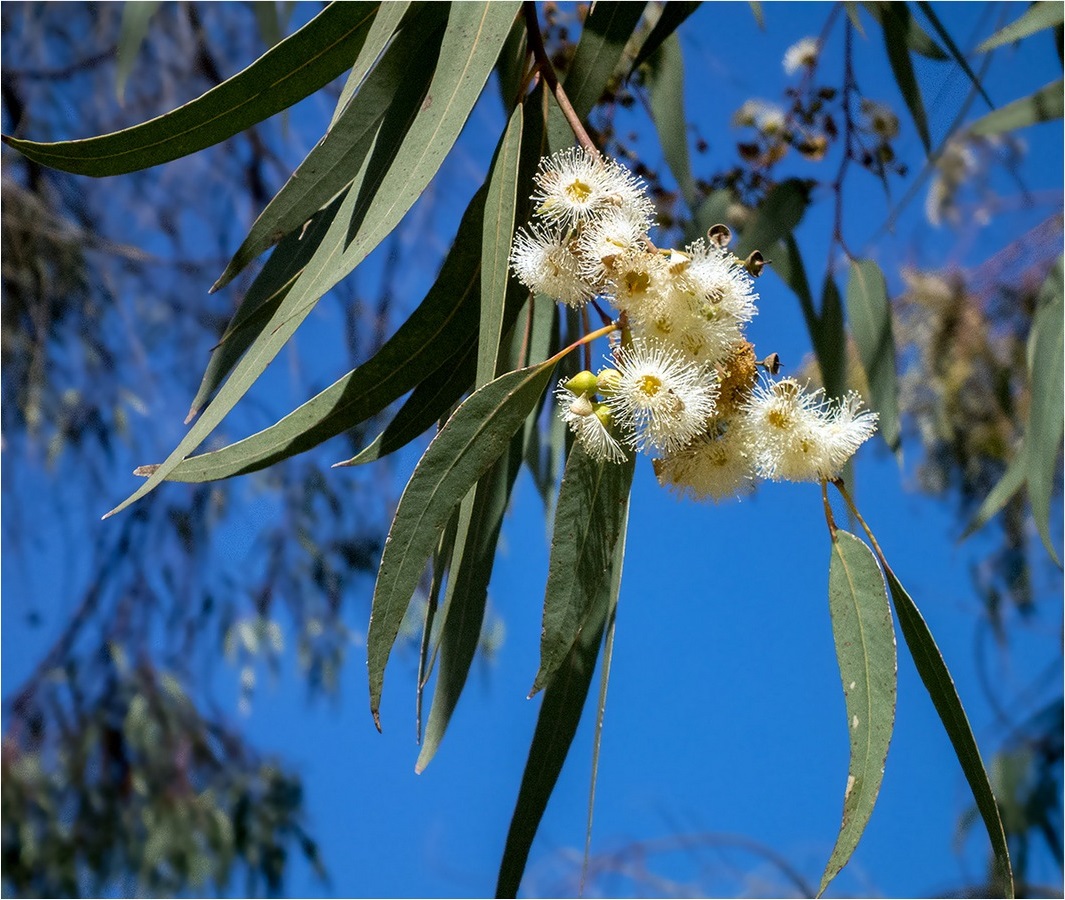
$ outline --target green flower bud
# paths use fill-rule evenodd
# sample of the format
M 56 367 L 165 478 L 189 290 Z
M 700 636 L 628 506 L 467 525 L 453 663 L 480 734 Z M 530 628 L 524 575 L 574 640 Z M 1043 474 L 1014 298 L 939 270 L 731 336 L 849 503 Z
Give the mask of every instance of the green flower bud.
M 597 377 L 591 372 L 586 370 L 579 373 L 565 383 L 564 386 L 567 390 L 578 396 L 584 396 L 594 394 L 597 388 Z

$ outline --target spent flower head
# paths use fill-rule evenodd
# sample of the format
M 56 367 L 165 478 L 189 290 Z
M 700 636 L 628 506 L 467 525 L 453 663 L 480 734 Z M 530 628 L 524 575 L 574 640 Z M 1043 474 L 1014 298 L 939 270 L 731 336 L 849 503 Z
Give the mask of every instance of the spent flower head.
M 743 430 L 726 423 L 721 423 L 709 431 L 696 437 L 685 447 L 654 461 L 654 469 L 660 485 L 668 487 L 680 497 L 688 496 L 696 500 L 712 499 L 716 502 L 752 492 L 754 485 L 753 460 L 744 438 Z

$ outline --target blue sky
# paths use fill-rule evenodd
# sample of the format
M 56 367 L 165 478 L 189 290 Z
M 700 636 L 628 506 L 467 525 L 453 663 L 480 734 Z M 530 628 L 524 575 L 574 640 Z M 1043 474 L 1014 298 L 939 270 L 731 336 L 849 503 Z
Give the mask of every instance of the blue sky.
M 828 542 L 817 485 L 768 484 L 744 501 L 715 507 L 678 501 L 658 488 L 648 463 L 637 467 L 599 774 L 593 855 L 677 835 L 730 835 L 770 846 L 815 885 L 836 837 L 847 771 L 847 731 L 827 607 Z M 386 683 L 381 736 L 369 716 L 361 647 L 352 647 L 338 697 L 309 703 L 290 648 L 277 679 L 266 678 L 246 719 L 237 712 L 237 673 L 222 666 L 214 678 L 218 699 L 259 747 L 277 752 L 305 778 L 309 824 L 332 876 L 329 892 L 339 896 L 470 896 L 491 892 L 540 700 L 525 700 L 538 662 L 541 606 L 547 567 L 547 532 L 536 491 L 523 473 L 508 517 L 491 587 L 491 603 L 506 625 L 506 640 L 494 661 L 478 661 L 442 748 L 424 775 L 414 776 L 414 653 L 395 653 Z M 929 896 L 981 878 L 987 840 L 978 826 L 956 854 L 954 826 L 969 797 L 954 755 L 904 648 L 900 647 L 898 720 L 879 803 L 858 852 L 829 895 Z M 979 604 L 970 584 L 969 567 L 992 545 L 985 535 L 958 544 L 959 522 L 947 506 L 913 490 L 912 449 L 901 469 L 879 441 L 858 454 L 858 504 L 939 641 L 983 747 L 998 745 L 993 717 L 978 685 L 974 647 Z M 712 145 L 708 157 L 692 157 L 697 176 L 733 160 L 732 113 L 747 96 L 776 100 L 787 82 L 780 61 L 791 42 L 820 30 L 829 4 L 766 4 L 766 31 L 758 30 L 747 4 L 705 4 L 680 30 L 688 73 L 688 114 Z M 992 254 L 1002 236 L 985 227 L 959 257 L 959 235 L 926 225 L 921 193 L 891 235 L 877 236 L 889 206 L 877 181 L 854 171 L 843 220 L 850 246 L 879 258 L 895 290 L 901 265 L 971 264 Z M 585 718 L 533 849 L 525 889 L 544 893 L 573 891 L 584 835 L 591 753 L 591 717 Z M 442 243 L 484 173 L 504 118 L 497 94 L 489 88 L 433 187 L 431 208 L 421 203 L 407 218 L 431 216 Z M 1043 573 L 1038 583 L 1039 612 L 992 664 L 1003 697 L 1013 696 L 1059 658 L 1061 577 Z M 783 886 L 779 875 L 753 854 L 701 852 L 649 856 L 647 868 L 666 879 L 700 883 L 708 893 L 772 894 Z M 761 355 L 776 350 L 791 369 L 810 351 L 796 301 L 771 273 L 759 280 L 760 314 L 749 330 Z M 1001 104 L 1061 76 L 1048 36 L 1045 49 L 1000 52 L 987 84 L 994 101 Z M 894 105 L 902 119 L 901 157 L 919 168 L 921 148 L 893 83 L 877 28 L 858 44 L 858 79 L 865 93 Z M 936 143 L 968 88 L 962 74 L 950 66 L 917 60 Z M 1061 130 L 1058 122 L 1027 129 L 1024 177 L 1033 190 L 1061 188 Z M 820 285 L 831 227 L 830 203 L 816 203 L 798 233 L 813 285 Z M 935 6 L 964 49 L 997 27 L 988 4 L 951 3 Z M 6 630 L 3 675 L 15 685 L 48 641 L 48 633 Z M 341 316 L 324 303 L 297 342 L 302 365 L 318 365 Z M 398 285 L 413 306 L 431 281 L 435 267 L 406 271 Z M 297 896 L 323 891 L 306 866 L 296 863 L 286 890 Z M 64 539 L 41 523 L 39 561 L 49 565 Z M 304 398 L 287 396 L 284 361 L 268 375 L 280 408 Z M 824 56 L 828 73 L 839 73 L 842 42 L 839 22 Z M 403 452 L 393 463 L 398 489 L 417 457 Z M 1032 874 L 1052 884 L 1061 876 L 1046 858 Z M 829 178 L 825 169 L 802 163 L 788 173 Z M 187 397 L 167 414 L 177 436 Z M 1045 701 L 1061 686 L 1059 672 L 1038 696 Z M 24 575 L 4 578 L 5 589 L 25 590 Z M 384 256 L 379 252 L 365 264 L 371 280 Z M 657 162 L 657 148 L 643 140 L 648 159 Z M 240 547 L 239 533 L 221 537 Z M 338 479 L 361 477 L 341 469 Z

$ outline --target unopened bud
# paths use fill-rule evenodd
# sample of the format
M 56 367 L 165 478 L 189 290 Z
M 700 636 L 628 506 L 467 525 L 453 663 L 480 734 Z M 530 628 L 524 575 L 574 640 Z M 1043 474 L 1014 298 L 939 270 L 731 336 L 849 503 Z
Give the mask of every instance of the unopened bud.
M 592 372 L 585 370 L 572 377 L 563 385 L 567 390 L 579 397 L 589 395 L 595 393 L 597 386 L 597 378 Z
M 599 372 L 597 383 L 599 392 L 606 396 L 610 396 L 616 393 L 617 387 L 621 378 L 620 371 L 608 368 Z
M 611 410 L 608 404 L 604 403 L 594 403 L 593 412 L 603 426 L 608 429 L 611 427 L 613 420 Z
M 756 278 L 761 275 L 767 263 L 760 250 L 754 250 L 746 259 L 743 264 L 752 277 Z
M 731 242 L 732 236 L 732 232 L 728 226 L 720 223 L 711 226 L 707 233 L 708 240 L 713 244 L 723 249 Z

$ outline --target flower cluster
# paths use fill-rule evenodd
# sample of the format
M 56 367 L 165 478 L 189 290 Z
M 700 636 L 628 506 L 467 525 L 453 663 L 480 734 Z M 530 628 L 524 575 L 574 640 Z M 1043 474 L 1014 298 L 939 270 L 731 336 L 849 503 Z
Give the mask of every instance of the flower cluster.
M 618 310 L 622 339 L 602 371 L 583 371 L 556 388 L 561 416 L 587 452 L 599 461 L 624 462 L 629 450 L 652 454 L 658 480 L 682 495 L 719 500 L 749 491 L 755 478 L 814 482 L 836 477 L 856 449 L 875 431 L 877 415 L 863 409 L 856 393 L 836 403 L 790 379 L 760 380 L 753 346 L 744 338 L 744 328 L 756 313 L 753 273 L 758 274 L 760 254 L 743 263 L 727 250 L 728 230 L 721 228 L 679 250 L 655 248 L 648 238 L 654 210 L 641 181 L 618 163 L 583 149 L 568 149 L 542 161 L 536 176 L 535 222 L 517 232 L 510 257 L 512 269 L 524 286 L 577 308 L 599 296 Z

